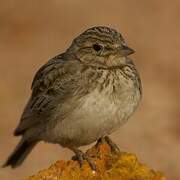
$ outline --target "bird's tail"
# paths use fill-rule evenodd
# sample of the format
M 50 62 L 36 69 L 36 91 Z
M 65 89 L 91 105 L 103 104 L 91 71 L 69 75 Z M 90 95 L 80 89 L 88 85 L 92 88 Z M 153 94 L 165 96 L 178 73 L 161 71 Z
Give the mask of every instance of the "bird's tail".
M 38 142 L 30 142 L 26 140 L 24 140 L 22 139 L 16 147 L 15 149 L 9 157 L 2 167 L 11 166 L 13 168 L 15 168 L 20 165 L 31 151 L 36 144 Z

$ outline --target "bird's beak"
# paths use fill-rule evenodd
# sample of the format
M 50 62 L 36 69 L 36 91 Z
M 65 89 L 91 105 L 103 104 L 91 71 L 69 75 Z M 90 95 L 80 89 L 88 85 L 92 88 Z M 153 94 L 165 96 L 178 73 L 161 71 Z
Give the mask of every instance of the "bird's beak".
M 120 54 L 123 56 L 127 56 L 134 53 L 135 51 L 127 46 L 122 46 L 120 49 Z

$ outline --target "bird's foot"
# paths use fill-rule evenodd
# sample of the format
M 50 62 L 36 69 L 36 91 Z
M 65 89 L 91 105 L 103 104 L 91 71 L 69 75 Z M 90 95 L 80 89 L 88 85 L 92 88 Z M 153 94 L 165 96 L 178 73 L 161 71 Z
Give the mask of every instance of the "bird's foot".
M 93 171 L 96 171 L 96 165 L 94 163 L 86 153 L 84 153 L 80 150 L 75 148 L 71 148 L 71 149 L 75 154 L 76 155 L 72 157 L 72 160 L 75 160 L 79 162 L 80 168 L 82 168 L 84 161 L 85 160 L 86 160 Z
M 120 150 L 118 146 L 107 136 L 103 137 L 105 138 L 105 140 L 110 147 L 112 152 L 119 153 L 120 153 Z
M 100 144 L 107 143 L 110 147 L 112 152 L 117 153 L 117 154 L 120 153 L 120 150 L 118 146 L 107 136 L 106 136 L 104 137 L 103 137 L 98 140 L 96 145 L 98 146 Z

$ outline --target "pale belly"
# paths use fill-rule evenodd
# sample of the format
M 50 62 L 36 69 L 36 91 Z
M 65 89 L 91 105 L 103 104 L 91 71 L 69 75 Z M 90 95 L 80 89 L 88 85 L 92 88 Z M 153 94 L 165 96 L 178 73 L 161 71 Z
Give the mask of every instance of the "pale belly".
M 63 120 L 58 121 L 56 125 L 51 131 L 47 141 L 51 141 L 52 142 L 61 144 L 63 146 L 75 146 L 77 147 L 89 144 L 95 141 L 99 138 L 106 135 L 110 134 L 117 129 L 126 122 L 129 117 L 134 111 L 139 103 L 140 97 L 139 91 L 136 92 L 130 91 L 126 93 L 117 99 L 111 99 L 103 93 L 100 94 L 98 91 L 94 91 L 82 100 L 82 105 L 74 110 L 68 117 Z

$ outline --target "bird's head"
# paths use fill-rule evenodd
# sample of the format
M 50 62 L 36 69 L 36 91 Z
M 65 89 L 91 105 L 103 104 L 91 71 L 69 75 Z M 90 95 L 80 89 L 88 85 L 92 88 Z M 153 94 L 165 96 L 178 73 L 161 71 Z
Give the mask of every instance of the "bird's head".
M 93 27 L 87 30 L 74 39 L 71 45 L 67 51 L 69 53 L 73 55 L 80 61 L 86 65 L 96 66 L 98 67 L 107 68 L 109 67 L 122 65 L 125 61 L 126 57 L 131 54 L 134 53 L 134 50 L 128 47 L 125 42 L 121 34 L 115 30 L 111 28 L 102 26 L 97 26 L 99 27 Z

